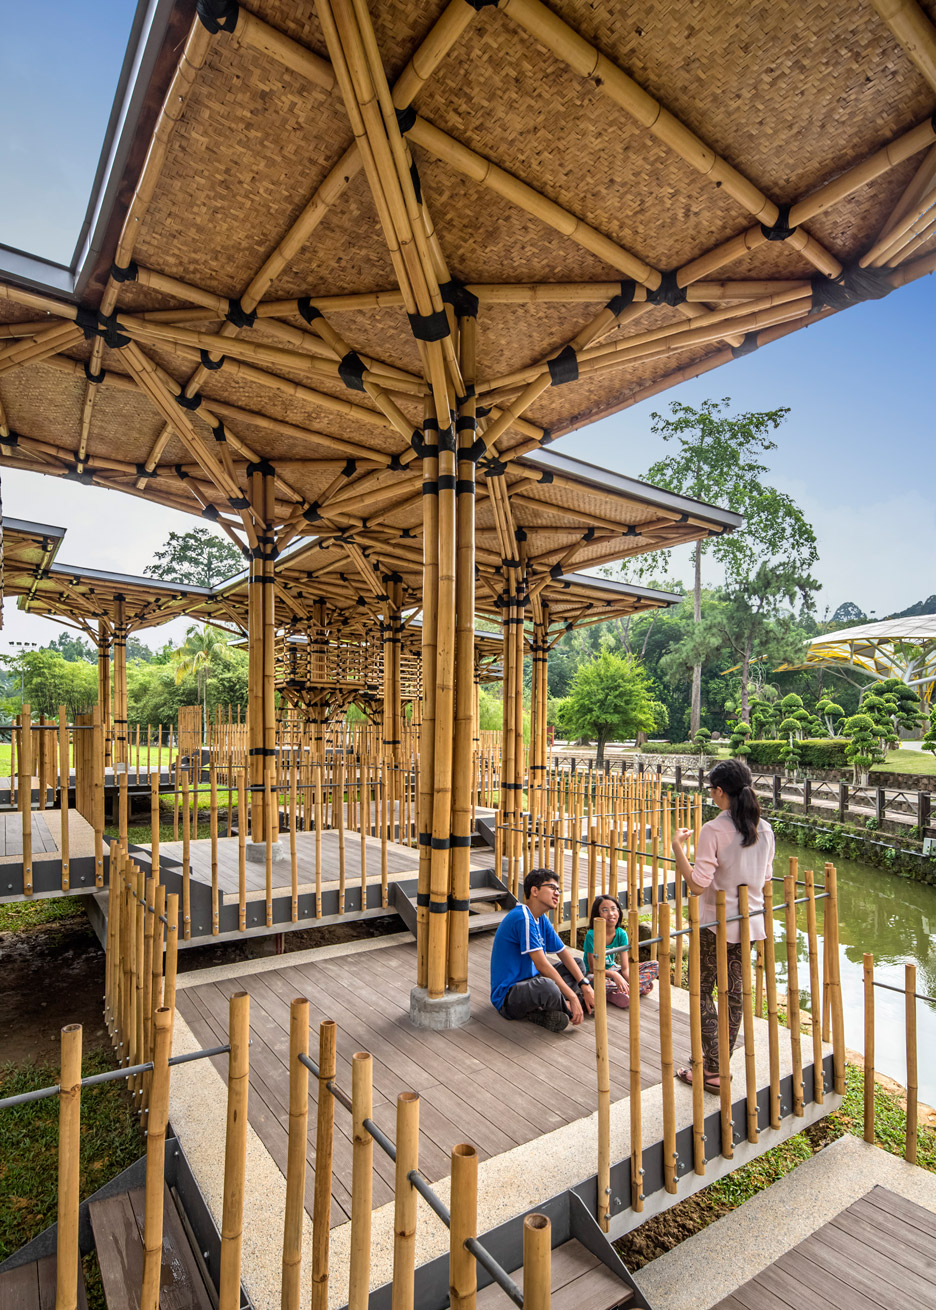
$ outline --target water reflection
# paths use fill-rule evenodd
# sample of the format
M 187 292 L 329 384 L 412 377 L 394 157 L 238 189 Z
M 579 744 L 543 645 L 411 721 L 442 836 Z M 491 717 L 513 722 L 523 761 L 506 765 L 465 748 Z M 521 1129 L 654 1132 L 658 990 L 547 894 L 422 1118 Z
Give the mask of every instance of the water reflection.
M 835 858 L 838 875 L 840 927 L 840 958 L 846 1045 L 860 1051 L 864 1042 L 863 993 L 863 954 L 869 952 L 875 956 L 875 980 L 903 988 L 905 963 L 917 964 L 917 993 L 936 996 L 936 889 L 854 861 Z M 880 1071 L 905 1084 L 906 1078 L 904 997 L 877 987 L 875 991 L 876 1044 L 875 1065 Z M 919 1099 L 936 1106 L 936 1004 L 917 1002 Z M 778 842 L 775 874 L 785 873 L 790 855 L 798 856 L 800 871 L 813 867 L 818 883 L 824 881 L 824 854 Z M 808 960 L 805 907 L 798 907 L 798 960 Z M 804 963 L 798 970 L 803 1009 L 810 1009 L 808 968 Z M 782 884 L 775 884 L 774 904 L 782 903 Z M 785 982 L 785 961 L 778 956 L 778 965 Z M 783 936 L 781 922 L 776 935 Z

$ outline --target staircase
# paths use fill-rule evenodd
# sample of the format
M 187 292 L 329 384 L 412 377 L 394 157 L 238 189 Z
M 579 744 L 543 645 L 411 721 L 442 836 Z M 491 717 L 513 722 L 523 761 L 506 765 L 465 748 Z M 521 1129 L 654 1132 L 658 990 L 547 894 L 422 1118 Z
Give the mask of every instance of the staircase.
M 472 869 L 470 876 L 468 933 L 495 930 L 507 912 L 517 904 L 516 899 L 490 868 Z M 405 882 L 399 881 L 390 884 L 390 902 L 415 937 L 417 920 L 416 888 L 410 879 Z
M 57 1267 L 55 1254 L 36 1261 L 16 1267 L 0 1274 L 0 1310 L 55 1310 Z M 77 1310 L 87 1310 L 87 1297 L 80 1263 L 77 1272 Z
M 144 1190 L 139 1188 L 92 1203 L 89 1211 L 105 1298 L 109 1310 L 139 1310 L 143 1268 Z M 217 1298 L 202 1272 L 201 1262 L 191 1246 L 173 1197 L 167 1185 L 164 1195 L 163 1242 L 159 1310 L 214 1310 Z

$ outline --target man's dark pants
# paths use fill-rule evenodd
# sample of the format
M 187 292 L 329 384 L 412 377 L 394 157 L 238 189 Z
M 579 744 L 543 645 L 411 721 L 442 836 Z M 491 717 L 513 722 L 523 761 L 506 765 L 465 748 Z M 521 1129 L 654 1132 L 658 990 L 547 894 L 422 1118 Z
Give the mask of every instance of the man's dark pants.
M 551 979 L 537 974 L 534 978 L 524 980 L 514 985 L 508 992 L 500 1012 L 506 1019 L 515 1020 L 527 1018 L 531 1013 L 539 1011 L 561 1011 L 569 1015 L 569 1008 L 557 984 Z M 562 965 L 558 966 L 566 981 L 582 1000 L 579 987 Z

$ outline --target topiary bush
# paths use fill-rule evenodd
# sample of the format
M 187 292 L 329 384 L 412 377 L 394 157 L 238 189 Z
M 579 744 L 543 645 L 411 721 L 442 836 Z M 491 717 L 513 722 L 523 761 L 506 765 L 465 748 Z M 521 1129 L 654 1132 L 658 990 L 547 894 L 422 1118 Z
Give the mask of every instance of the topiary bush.
M 844 738 L 826 739 L 807 739 L 795 742 L 800 767 L 807 769 L 844 770 L 850 766 L 846 753 L 849 742 Z M 746 761 L 752 767 L 770 767 L 785 763 L 783 751 L 790 747 L 787 741 L 769 740 L 749 740 Z

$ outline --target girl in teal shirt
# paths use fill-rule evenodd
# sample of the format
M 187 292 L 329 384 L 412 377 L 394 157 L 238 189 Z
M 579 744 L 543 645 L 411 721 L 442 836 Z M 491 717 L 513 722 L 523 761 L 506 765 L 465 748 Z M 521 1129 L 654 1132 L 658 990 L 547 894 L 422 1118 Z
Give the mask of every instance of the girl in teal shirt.
M 606 921 L 606 986 L 608 998 L 611 1002 L 623 1008 L 629 1004 L 629 963 L 626 951 L 629 941 L 627 933 L 623 926 L 623 909 L 618 900 L 608 895 L 599 895 L 594 900 L 588 921 L 591 925 L 599 916 Z M 586 971 L 592 976 L 595 964 L 593 930 L 591 926 L 586 933 L 583 945 Z

